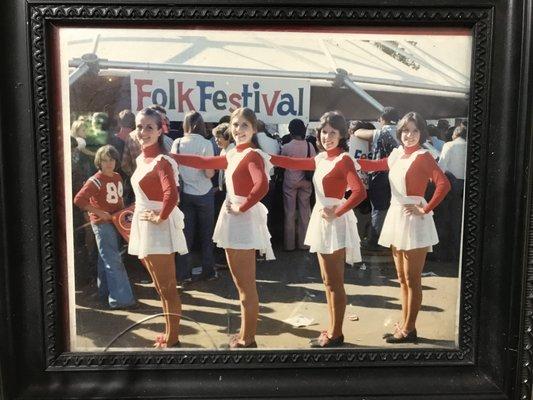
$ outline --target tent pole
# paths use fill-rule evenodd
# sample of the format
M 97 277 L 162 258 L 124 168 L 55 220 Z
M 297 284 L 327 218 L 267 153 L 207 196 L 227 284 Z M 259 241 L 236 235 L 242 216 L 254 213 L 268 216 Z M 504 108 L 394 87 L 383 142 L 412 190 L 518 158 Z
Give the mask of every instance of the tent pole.
M 248 76 L 256 76 L 282 78 L 307 79 L 311 79 L 331 81 L 335 81 L 337 75 L 333 72 L 280 71 L 278 70 L 254 69 L 197 66 L 185 65 L 177 65 L 161 63 L 145 63 L 135 62 L 113 61 L 99 59 L 98 64 L 99 70 L 106 69 L 141 70 L 148 71 L 181 72 L 208 74 L 222 74 Z M 427 90 L 437 91 L 443 93 L 455 93 L 467 96 L 469 89 L 466 87 L 457 87 L 423 83 L 413 82 L 406 82 L 399 80 L 375 78 L 359 76 L 348 74 L 351 80 L 362 83 Z M 77 68 L 84 62 L 83 58 L 74 58 L 69 61 L 69 67 L 73 68 Z
M 93 42 L 93 49 L 92 54 L 96 54 L 96 50 L 97 51 L 100 39 L 100 33 L 99 35 L 98 33 Z
M 86 62 L 82 62 L 76 69 L 73 73 L 69 75 L 69 86 L 73 85 L 78 79 L 90 70 L 90 68 L 87 64 Z
M 285 78 L 316 79 L 328 80 L 333 81 L 337 75 L 332 72 L 315 72 L 293 71 L 281 71 L 275 70 L 253 69 L 218 67 L 210 67 L 186 65 L 177 65 L 161 63 L 147 63 L 137 62 L 111 61 L 101 59 L 98 64 L 100 69 L 113 69 L 136 70 L 176 72 L 200 73 L 204 75 L 207 74 L 222 74 L 252 76 L 274 77 Z M 75 58 L 69 61 L 69 67 L 77 67 L 84 61 L 79 58 Z
M 99 43 L 101 34 L 97 34 L 93 42 L 93 46 L 92 53 L 84 54 L 81 59 L 82 62 L 78 65 L 76 70 L 71 74 L 69 76 L 69 86 L 73 85 L 77 80 L 92 69 L 96 74 L 98 71 L 98 65 L 99 59 L 96 53 Z
M 344 85 L 353 91 L 373 107 L 380 112 L 383 112 L 384 106 L 375 99 L 355 83 L 347 76 L 343 76 L 340 74 L 342 78 Z

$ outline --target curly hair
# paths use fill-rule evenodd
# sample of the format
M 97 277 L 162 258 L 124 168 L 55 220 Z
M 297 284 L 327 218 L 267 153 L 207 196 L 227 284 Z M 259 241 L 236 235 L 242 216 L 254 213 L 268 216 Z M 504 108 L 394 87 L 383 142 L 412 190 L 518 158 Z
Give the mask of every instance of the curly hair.
M 340 134 L 340 139 L 338 145 L 343 151 L 347 152 L 349 149 L 348 145 L 349 137 L 348 129 L 346 121 L 344 117 L 340 111 L 329 111 L 322 115 L 319 126 L 316 129 L 317 142 L 316 143 L 320 151 L 325 151 L 325 150 L 321 142 L 321 133 L 323 128 L 327 125 L 331 126 L 334 129 L 338 130 Z
M 426 122 L 424 118 L 419 113 L 415 112 L 409 112 L 401 118 L 397 125 L 397 131 L 396 133 L 399 143 L 402 143 L 401 136 L 403 131 L 407 130 L 407 126 L 408 122 L 413 122 L 416 126 L 420 132 L 419 145 L 423 144 L 428 138 L 428 130 Z
M 213 128 L 212 132 L 215 137 L 222 137 L 224 140 L 232 142 L 233 140 L 230 130 L 230 124 L 228 123 L 222 123 Z

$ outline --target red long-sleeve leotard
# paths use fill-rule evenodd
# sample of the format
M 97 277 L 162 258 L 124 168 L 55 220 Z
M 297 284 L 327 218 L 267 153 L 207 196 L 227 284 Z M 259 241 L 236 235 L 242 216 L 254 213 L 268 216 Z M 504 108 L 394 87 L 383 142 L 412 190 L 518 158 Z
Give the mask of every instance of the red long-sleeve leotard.
M 235 169 L 231 177 L 234 189 L 236 195 L 247 198 L 240 206 L 239 211 L 244 212 L 260 201 L 267 193 L 269 187 L 263 159 L 256 151 L 250 151 L 243 158 Z M 226 169 L 228 165 L 228 161 L 225 156 L 213 156 L 207 157 L 194 155 L 180 154 L 170 154 L 179 164 L 200 169 Z M 250 147 L 250 144 L 241 144 L 235 147 L 235 151 L 241 152 Z M 231 178 L 226 175 L 226 179 Z
M 406 184 L 406 195 L 424 197 L 428 182 L 431 180 L 435 183 L 436 189 L 432 197 L 428 203 L 424 208 L 424 212 L 428 213 L 434 209 L 444 198 L 450 189 L 450 183 L 429 152 L 417 156 L 408 169 L 405 176 Z M 389 171 L 388 158 L 384 158 L 377 160 L 359 159 L 358 162 L 364 172 L 379 171 Z M 420 149 L 419 145 L 411 147 L 404 148 L 405 154 L 411 154 Z
M 357 173 L 353 160 L 347 154 L 338 160 L 334 167 L 323 179 L 322 184 L 325 196 L 333 198 L 342 199 L 347 189 L 351 189 L 351 193 L 346 202 L 345 202 L 336 209 L 335 214 L 338 217 L 356 206 L 366 198 L 366 191 L 362 182 Z M 275 165 L 283 168 L 301 170 L 316 170 L 315 158 L 299 158 L 275 155 L 271 155 L 271 162 Z M 327 151 L 327 155 L 326 159 L 332 161 L 344 150 L 337 148 Z
M 148 173 L 138 182 L 141 189 L 150 200 L 157 201 L 161 201 L 163 204 L 159 214 L 160 218 L 164 220 L 167 219 L 172 210 L 176 206 L 179 199 L 179 195 L 172 167 L 168 160 L 161 158 L 156 164 L 152 171 Z M 160 153 L 159 145 L 157 143 L 142 150 L 142 154 L 145 159 L 156 158 Z

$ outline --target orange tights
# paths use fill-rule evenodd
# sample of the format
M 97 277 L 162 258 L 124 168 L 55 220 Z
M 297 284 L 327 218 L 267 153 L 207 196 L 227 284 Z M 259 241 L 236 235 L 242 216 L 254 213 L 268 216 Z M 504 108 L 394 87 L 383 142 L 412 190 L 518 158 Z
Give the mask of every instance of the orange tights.
M 415 329 L 416 321 L 418 313 L 421 307 L 422 299 L 422 293 L 421 276 L 425 263 L 428 248 L 423 248 L 408 250 L 399 250 L 392 246 L 392 252 L 397 273 L 401 289 L 402 321 L 400 328 L 405 331 L 409 332 Z
M 167 346 L 171 346 L 179 341 L 179 327 L 181 312 L 182 311 L 181 302 L 177 289 L 177 284 L 176 280 L 174 254 L 152 254 L 143 259 L 145 265 L 152 278 L 156 289 L 161 299 L 166 324 L 164 338 Z
M 247 345 L 254 341 L 257 328 L 257 321 L 259 310 L 259 303 L 256 282 L 256 253 L 255 249 L 246 249 L 242 250 L 232 249 L 226 249 L 226 256 L 233 280 L 237 288 L 239 296 L 241 312 L 241 325 L 239 339 L 241 343 Z
M 330 324 L 328 331 L 328 335 L 332 338 L 336 338 L 342 335 L 342 328 L 347 300 L 344 285 L 345 255 L 345 248 L 338 250 L 331 254 L 325 254 L 317 253 L 323 282 L 325 286 L 325 290 Z

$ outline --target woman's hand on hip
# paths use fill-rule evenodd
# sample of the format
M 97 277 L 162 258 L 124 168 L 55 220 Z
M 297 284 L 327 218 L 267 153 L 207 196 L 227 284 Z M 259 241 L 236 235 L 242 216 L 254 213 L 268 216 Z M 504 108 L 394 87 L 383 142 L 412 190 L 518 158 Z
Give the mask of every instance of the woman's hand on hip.
M 238 204 L 231 203 L 228 199 L 226 202 L 226 208 L 227 212 L 234 215 L 238 215 L 241 214 L 240 207 L 240 205 Z
M 321 211 L 321 216 L 324 220 L 325 219 L 330 222 L 337 218 L 336 214 L 335 213 L 337 207 L 335 206 L 331 206 L 333 207 L 324 207 Z
M 404 205 L 404 212 L 407 216 L 408 215 L 422 216 L 426 214 L 423 208 L 422 203 L 418 204 L 410 204 Z
M 144 221 L 148 221 L 152 223 L 157 224 L 161 223 L 163 221 L 160 217 L 158 211 L 150 210 L 145 210 L 140 213 L 140 220 Z

